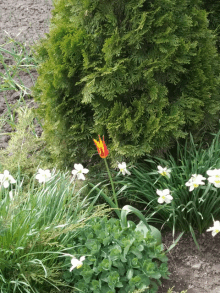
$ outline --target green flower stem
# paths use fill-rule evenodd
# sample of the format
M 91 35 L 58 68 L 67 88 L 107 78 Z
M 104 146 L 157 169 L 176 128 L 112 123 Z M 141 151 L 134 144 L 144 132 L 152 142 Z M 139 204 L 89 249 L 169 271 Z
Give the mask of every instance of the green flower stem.
M 114 208 L 114 210 L 120 220 L 121 218 L 121 213 L 120 213 L 118 208 L 116 208 L 116 206 L 112 200 L 101 190 L 97 187 L 95 186 L 90 182 L 87 183 L 93 187 L 93 189 L 94 189 L 100 192 L 98 193 L 101 195 L 102 195 L 105 200 L 109 205 L 113 210 Z
M 109 178 L 111 183 L 113 194 L 114 199 L 116 207 L 117 208 L 118 208 L 118 204 L 116 195 L 114 185 L 110 171 L 108 165 L 106 158 L 104 158 L 105 163 Z

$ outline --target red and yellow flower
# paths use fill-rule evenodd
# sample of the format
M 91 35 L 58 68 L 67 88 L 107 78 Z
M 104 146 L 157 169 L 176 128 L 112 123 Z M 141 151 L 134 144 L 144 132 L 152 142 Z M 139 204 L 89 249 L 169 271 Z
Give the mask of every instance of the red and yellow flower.
M 97 150 L 101 158 L 106 158 L 108 156 L 109 152 L 106 145 L 104 140 L 104 136 L 103 135 L 103 139 L 102 141 L 99 134 L 99 141 L 98 141 L 94 139 L 93 140 L 97 148 Z

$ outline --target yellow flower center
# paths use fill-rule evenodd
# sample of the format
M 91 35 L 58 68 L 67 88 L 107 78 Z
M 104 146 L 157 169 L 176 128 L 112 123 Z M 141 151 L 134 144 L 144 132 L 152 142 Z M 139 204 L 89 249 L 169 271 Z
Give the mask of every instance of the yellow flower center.
M 163 195 L 162 198 L 164 200 L 167 198 Z
M 220 183 L 220 180 L 215 180 L 215 183 Z
M 82 267 L 82 263 L 78 265 L 77 268 L 78 269 Z
M 216 229 L 215 228 L 215 232 L 216 234 L 220 232 L 220 230 Z
M 162 176 L 166 176 L 167 174 L 164 170 L 161 174 Z
M 193 184 L 194 188 L 197 188 L 199 185 L 195 183 Z

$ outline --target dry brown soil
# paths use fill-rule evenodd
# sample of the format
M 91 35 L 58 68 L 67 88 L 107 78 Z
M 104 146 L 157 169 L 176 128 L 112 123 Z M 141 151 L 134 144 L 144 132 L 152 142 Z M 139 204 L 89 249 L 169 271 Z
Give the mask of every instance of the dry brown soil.
M 174 287 L 174 292 L 180 292 L 187 289 L 187 293 L 220 293 L 220 233 L 213 237 L 212 238 L 211 232 L 206 232 L 201 235 L 197 235 L 200 251 L 197 248 L 191 236 L 192 235 L 183 235 L 183 236 L 175 247 L 167 254 L 168 258 L 169 270 L 171 273 L 170 280 L 164 280 L 163 284 L 158 293 L 167 293 L 168 287 Z M 172 232 L 162 233 L 163 237 L 163 241 L 165 248 L 170 246 L 173 243 Z M 178 234 L 174 237 L 177 238 Z
M 200 247 L 200 252 L 196 247 L 192 239 L 189 235 L 183 236 L 176 247 L 171 250 L 168 254 L 169 262 L 170 280 L 164 280 L 163 284 L 158 293 L 167 293 L 168 288 L 174 287 L 173 292 L 179 292 L 183 290 L 188 290 L 187 293 L 220 293 L 220 233 L 213 238 L 210 233 L 205 233 L 197 237 Z M 32 44 L 41 38 L 48 31 L 50 12 L 52 8 L 52 0 L 0 0 L 0 45 L 4 45 L 7 35 L 26 44 Z M 13 92 L 5 92 L 8 102 L 12 104 L 16 102 L 19 97 L 19 93 Z M 169 247 L 172 243 L 172 237 L 171 232 L 163 232 L 163 240 L 165 247 Z M 6 105 L 3 93 L 0 93 L 0 116 L 6 109 Z M 24 84 L 28 87 L 32 86 L 33 82 L 27 74 L 23 74 L 21 77 Z M 7 147 L 7 142 L 9 137 L 0 135 L 0 147 Z M 10 130 L 7 124 L 1 132 Z M 36 72 L 31 72 L 35 80 L 37 76 Z

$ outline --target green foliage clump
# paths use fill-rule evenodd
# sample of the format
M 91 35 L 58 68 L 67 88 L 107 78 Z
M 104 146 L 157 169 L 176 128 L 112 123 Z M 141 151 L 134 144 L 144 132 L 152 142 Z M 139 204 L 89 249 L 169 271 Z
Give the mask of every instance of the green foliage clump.
M 167 278 L 168 274 L 167 259 L 162 245 L 156 245 L 156 241 L 148 231 L 145 239 L 142 232 L 136 231 L 134 222 L 130 227 L 122 228 L 120 220 L 112 218 L 108 220 L 106 217 L 101 219 L 95 218 L 90 221 L 85 229 L 77 235 L 74 241 L 74 248 L 69 252 L 78 259 L 82 256 L 86 256 L 81 268 L 75 268 L 72 272 L 68 271 L 64 272 L 63 277 L 70 284 L 74 284 L 75 287 L 85 293 L 93 292 L 98 293 L 125 293 L 132 292 L 136 289 L 145 289 L 145 292 L 151 293 L 156 292 L 161 284 L 160 277 Z M 66 262 L 70 264 L 68 257 Z
M 215 0 L 202 0 L 203 5 L 204 9 L 208 12 L 209 28 L 213 30 L 216 35 L 217 39 L 217 42 L 218 52 L 220 52 L 220 2 Z
M 15 178 L 17 182 L 11 191 L 2 187 L 0 191 L 0 289 L 1 293 L 45 293 L 52 292 L 52 288 L 57 290 L 54 292 L 70 292 L 70 288 L 65 282 L 61 282 L 62 270 L 65 269 L 59 259 L 63 259 L 66 251 L 71 244 L 78 231 L 82 231 L 88 220 L 94 217 L 103 217 L 108 211 L 104 205 L 94 207 L 92 201 L 87 197 L 82 199 L 81 195 L 83 188 L 77 191 L 74 184 L 71 181 L 68 173 L 58 172 L 53 172 L 51 180 L 40 186 L 32 177 L 29 183 L 29 187 L 24 191 L 22 185 L 23 177 Z M 68 287 L 68 291 L 65 291 L 65 287 Z
M 144 0 L 109 0 L 71 0 L 67 2 L 62 0 L 55 3 L 49 35 L 38 45 L 36 56 L 39 63 L 39 76 L 34 91 L 35 98 L 40 104 L 40 112 L 45 122 L 44 126 L 45 136 L 54 159 L 63 165 L 68 165 L 73 159 L 84 160 L 95 152 L 92 138 L 97 138 L 97 134 L 104 135 L 110 150 L 110 158 L 116 161 L 126 157 L 133 161 L 155 150 L 169 147 L 178 138 L 185 137 L 189 129 L 194 133 L 214 127 L 217 120 L 220 107 L 218 90 L 219 84 L 219 62 L 213 33 L 208 28 L 207 12 L 201 9 L 200 0 L 158 0 L 154 1 Z
M 17 171 L 19 166 L 21 173 L 26 175 L 28 178 L 33 175 L 36 171 L 37 166 L 44 160 L 44 164 L 48 163 L 47 164 L 47 168 L 50 161 L 46 162 L 46 156 L 44 159 L 45 147 L 46 144 L 43 138 L 38 136 L 35 130 L 37 123 L 34 123 L 35 119 L 35 114 L 33 109 L 26 107 L 21 107 L 16 110 L 17 114 L 17 122 L 15 125 L 15 131 L 10 133 L 11 138 L 6 149 L 0 150 L 0 161 L 1 171 L 8 170 L 14 175 Z
M 122 186 L 128 186 L 123 192 L 123 195 L 126 199 L 143 204 L 143 208 L 148 211 L 147 215 L 152 222 L 159 222 L 173 230 L 191 232 L 193 238 L 196 244 L 195 231 L 199 233 L 203 232 L 213 224 L 213 218 L 216 220 L 220 218 L 220 189 L 216 187 L 204 179 L 204 185 L 199 185 L 189 192 L 189 187 L 185 185 L 190 179 L 193 174 L 199 174 L 208 179 L 207 170 L 220 169 L 220 131 L 215 135 L 211 144 L 204 149 L 201 144 L 195 144 L 191 135 L 190 143 L 183 145 L 178 145 L 177 151 L 175 155 L 167 154 L 167 159 L 149 156 L 143 164 L 136 164 L 131 170 L 131 176 L 126 176 L 123 180 L 119 179 Z M 158 204 L 158 197 L 156 189 L 161 190 L 169 189 L 173 198 L 170 204 Z M 169 178 L 158 173 L 158 165 L 171 169 Z

